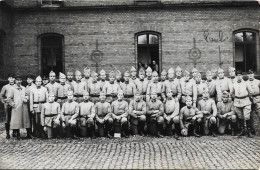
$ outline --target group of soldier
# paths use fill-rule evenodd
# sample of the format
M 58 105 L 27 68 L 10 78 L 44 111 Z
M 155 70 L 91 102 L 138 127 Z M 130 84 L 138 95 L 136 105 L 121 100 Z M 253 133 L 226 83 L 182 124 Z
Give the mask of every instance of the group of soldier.
M 201 73 L 195 68 L 192 69 L 192 73 L 177 66 L 175 70 L 171 67 L 168 71 L 163 70 L 158 78 L 158 73 L 149 67 L 145 70 L 141 69 L 137 71 L 134 67 L 124 73 L 123 77 L 119 70 L 109 72 L 107 80 L 106 76 L 106 72 L 102 69 L 99 74 L 85 67 L 83 77 L 80 71 L 75 71 L 75 80 L 73 71 L 68 71 L 66 75 L 59 73 L 59 84 L 56 80 L 56 75 L 52 70 L 49 74 L 49 78 L 37 76 L 34 85 L 32 75 L 27 75 L 27 87 L 21 85 L 22 80 L 21 76 L 10 74 L 8 78 L 9 83 L 2 88 L 0 96 L 5 108 L 6 116 L 6 139 L 10 138 L 10 129 L 13 129 L 13 137 L 21 139 L 20 129 L 26 128 L 27 132 L 26 138 L 35 138 L 70 137 L 75 138 L 88 136 L 95 138 L 97 133 L 100 137 L 106 136 L 112 138 L 114 134 L 119 134 L 124 137 L 131 135 L 148 135 L 160 137 L 165 135 L 180 139 L 180 136 L 188 136 L 192 135 L 199 137 L 202 135 L 210 135 L 215 136 L 227 133 L 240 136 L 245 135 L 252 138 L 253 124 L 253 114 L 260 112 L 260 81 L 254 78 L 254 72 L 248 71 L 248 80 L 244 80 L 241 72 L 236 72 L 235 68 L 229 67 L 229 77 L 224 76 L 224 70 L 214 68 L 210 71 L 206 71 L 206 80 L 202 80 Z

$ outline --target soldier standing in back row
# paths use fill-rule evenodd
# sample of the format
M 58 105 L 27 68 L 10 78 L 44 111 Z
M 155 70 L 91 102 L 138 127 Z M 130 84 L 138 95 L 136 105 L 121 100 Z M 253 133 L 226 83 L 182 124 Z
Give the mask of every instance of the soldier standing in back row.
M 221 91 L 221 96 L 223 92 L 226 91 L 230 93 L 232 96 L 233 92 L 233 86 L 231 80 L 224 76 L 224 70 L 220 68 L 218 70 L 218 78 L 217 83 L 219 84 Z
M 165 81 L 165 91 L 170 90 L 171 90 L 174 100 L 179 103 L 179 101 L 181 97 L 181 91 L 180 82 L 176 79 L 174 79 L 174 72 L 173 68 L 170 68 L 168 71 L 168 80 Z
M 137 72 L 135 68 L 135 67 L 132 66 L 130 70 L 131 73 L 130 80 L 131 81 L 136 85 L 136 84 L 139 79 L 138 77 L 137 79 Z
M 177 80 L 180 85 L 180 83 L 183 79 L 182 76 L 182 69 L 178 66 L 177 66 L 175 71 L 176 77 L 174 80 Z
M 103 86 L 107 83 L 106 78 L 106 72 L 102 69 L 100 72 L 100 81 L 101 87 L 103 90 Z
M 62 108 L 62 106 L 67 100 L 67 94 L 68 90 L 72 90 L 72 86 L 71 86 L 68 84 L 66 84 L 66 76 L 62 73 L 59 74 L 60 82 L 60 83 L 58 87 L 57 101 L 60 105 Z
M 138 91 L 142 97 L 143 100 L 146 101 L 146 93 L 148 85 L 148 83 L 147 85 L 148 81 L 144 81 L 145 79 L 145 71 L 142 69 L 140 69 L 139 72 L 139 82 L 138 80 L 136 86 L 137 90 L 135 91 Z
M 107 102 L 111 104 L 112 102 L 116 100 L 117 95 L 120 89 L 120 86 L 116 83 L 115 82 L 115 75 L 113 71 L 112 70 L 109 74 L 109 82 L 104 85 L 103 88 L 103 92 L 105 92 L 107 98 L 106 99 Z
M 197 73 L 195 77 L 196 84 L 197 88 L 197 102 L 201 100 L 202 98 L 202 94 L 205 89 L 208 89 L 207 85 L 203 80 L 202 82 L 201 75 L 200 73 Z
M 120 85 L 122 90 L 124 93 L 124 100 L 128 102 L 129 104 L 130 102 L 134 97 L 134 95 L 136 91 L 136 85 L 131 81 L 130 80 L 130 75 L 129 71 L 126 71 L 124 74 L 124 79 L 125 81 L 120 83 L 122 84 Z
M 10 82 L 6 85 L 2 87 L 0 95 L 0 99 L 1 101 L 4 105 L 4 109 L 6 117 L 5 125 L 6 133 L 6 138 L 9 139 L 10 137 L 9 130 L 10 132 L 10 127 L 11 113 L 12 107 L 8 104 L 9 102 L 8 98 L 6 97 L 8 97 L 10 92 L 11 92 L 11 89 L 14 85 L 15 78 L 13 74 L 9 74 L 8 77 L 8 81 Z
M 206 79 L 207 79 L 205 83 L 206 83 L 209 91 L 210 98 L 214 100 L 217 104 L 218 101 L 221 101 L 221 90 L 219 85 L 215 79 L 214 81 L 212 77 L 212 73 L 211 71 L 207 71 L 206 74 Z
M 56 102 L 58 91 L 58 87 L 59 85 L 56 81 L 55 83 L 56 76 L 55 72 L 51 71 L 49 74 L 49 78 L 50 82 L 45 86 L 47 89 L 48 93 L 53 93 L 55 96 L 55 100 Z
M 73 73 L 70 69 L 67 73 L 67 77 L 66 84 L 69 84 L 72 88 L 72 82 L 74 81 L 73 78 Z
M 159 101 L 163 101 L 163 100 L 165 97 L 165 88 L 162 83 L 158 81 L 158 74 L 155 70 L 152 74 L 153 78 L 151 83 L 148 84 L 146 96 L 147 101 L 149 101 L 151 97 L 151 94 L 152 90 L 158 91 L 157 92 L 157 99 L 161 100 Z
M 73 82 L 72 85 L 74 92 L 74 97 L 75 101 L 79 103 L 83 101 L 83 91 L 87 90 L 87 83 L 84 81 L 82 81 L 82 76 L 81 72 L 77 70 L 75 73 L 76 81 Z
M 92 82 L 92 78 L 90 77 L 91 75 L 91 71 L 89 67 L 86 67 L 84 70 L 84 78 L 83 76 L 82 81 L 86 82 L 87 86 Z
M 90 82 L 87 88 L 88 88 L 87 91 L 88 91 L 90 96 L 90 100 L 94 103 L 97 103 L 99 100 L 99 95 L 102 90 L 101 86 L 101 82 L 99 81 L 97 81 L 98 75 L 97 73 L 93 71 L 91 74 L 92 80 L 92 82 Z

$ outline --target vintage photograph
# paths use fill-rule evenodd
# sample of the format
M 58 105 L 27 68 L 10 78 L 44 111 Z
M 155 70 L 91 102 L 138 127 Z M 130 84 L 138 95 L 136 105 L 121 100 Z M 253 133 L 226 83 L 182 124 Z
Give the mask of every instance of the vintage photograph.
M 260 1 L 256 0 L 0 0 L 0 153 L 0 169 L 260 169 Z

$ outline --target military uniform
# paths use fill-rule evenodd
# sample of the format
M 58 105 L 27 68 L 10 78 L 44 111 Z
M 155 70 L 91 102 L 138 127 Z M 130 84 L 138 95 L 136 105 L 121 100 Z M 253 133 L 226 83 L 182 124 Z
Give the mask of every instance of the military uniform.
M 176 78 L 173 80 L 178 81 L 179 85 L 182 80 L 183 82 L 182 74 L 182 70 L 178 65 L 175 70 Z M 169 76 L 169 73 L 168 74 Z
M 213 136 L 216 136 L 215 132 L 217 131 L 216 117 L 217 115 L 217 108 L 214 100 L 210 99 L 208 94 L 208 96 L 205 98 L 203 95 L 203 99 L 198 102 L 198 108 L 203 114 L 203 130 L 205 135 L 208 135 L 210 131 L 212 132 Z M 204 93 L 208 93 L 208 90 L 204 90 L 203 94 Z
M 114 73 L 112 70 L 109 74 L 109 77 L 110 81 L 103 86 L 103 92 L 107 93 L 106 94 L 106 101 L 110 103 L 111 104 L 114 100 L 115 102 L 119 89 L 120 91 L 120 87 L 117 83 L 116 84 L 114 79 L 115 77 Z
M 82 81 L 80 77 L 81 77 L 81 73 L 78 71 L 76 71 L 75 73 L 76 77 L 77 75 L 79 79 L 72 83 L 72 84 L 74 91 L 74 100 L 79 103 L 83 101 L 83 91 L 87 90 L 87 86 L 86 82 Z
M 113 118 L 114 124 L 114 133 L 117 128 L 117 127 L 121 127 L 122 131 L 122 136 L 127 137 L 126 132 L 127 134 L 128 128 L 128 103 L 125 101 L 121 99 L 120 101 L 119 99 L 114 101 L 113 101 L 111 105 L 111 117 Z M 118 95 L 123 95 L 123 91 L 120 90 L 118 93 Z
M 156 99 L 152 99 L 147 102 L 147 126 L 149 130 L 150 135 L 155 135 L 160 137 L 163 130 L 163 126 L 164 120 L 163 116 L 164 112 L 164 108 L 163 104 L 160 100 Z M 157 94 L 157 92 L 153 90 L 151 94 Z
M 156 90 L 157 91 L 157 95 L 158 99 L 162 101 L 163 99 L 164 97 L 165 99 L 165 89 L 164 85 L 160 82 L 158 80 L 158 73 L 154 71 L 152 75 L 153 75 L 153 82 L 151 82 L 149 83 L 147 88 L 146 97 L 147 101 L 151 100 L 150 99 L 150 97 L 152 90 Z
M 77 102 L 68 99 L 68 101 L 63 104 L 61 111 L 61 116 L 64 128 L 65 128 L 65 132 L 67 133 L 67 137 L 76 137 L 77 131 L 77 121 L 79 114 L 79 104 Z M 72 91 L 68 91 L 68 95 L 73 95 L 73 93 Z
M 103 86 L 107 83 L 109 82 L 106 80 L 106 72 L 102 69 L 100 72 L 100 80 L 99 81 L 101 85 L 102 90 L 103 90 Z
M 209 91 L 210 98 L 217 102 L 220 101 L 221 101 L 221 90 L 219 85 L 216 80 L 213 80 L 212 77 L 212 73 L 211 71 L 207 71 L 206 74 L 207 80 L 205 82 Z
M 88 85 L 92 82 L 92 77 L 90 77 L 90 75 L 91 71 L 89 67 L 86 67 L 84 70 L 84 77 L 80 80 L 86 83 L 88 87 Z
M 60 110 L 61 112 L 60 104 L 56 102 L 47 102 L 42 105 L 41 114 L 41 122 L 42 126 L 46 127 L 47 129 L 47 134 L 48 138 L 52 138 L 53 136 L 53 130 L 55 130 L 61 125 L 60 120 Z M 59 131 L 56 131 L 56 135 L 57 133 Z
M 221 94 L 222 95 L 223 92 L 226 91 L 230 93 L 232 95 L 234 90 L 233 87 L 232 83 L 230 79 L 226 77 L 224 77 L 224 73 L 223 69 L 219 69 L 218 72 L 219 76 L 217 80 L 217 84 L 219 84 L 221 92 Z M 221 100 L 222 96 L 220 98 Z M 221 73 L 221 77 L 220 75 Z
M 47 88 L 48 93 L 51 93 L 55 95 L 55 99 L 57 99 L 58 91 L 59 83 L 55 82 L 55 80 L 52 80 L 54 81 L 50 81 L 45 87 Z M 54 75 L 56 74 L 52 71 L 49 73 L 49 76 Z
M 88 91 L 91 98 L 90 99 L 93 103 L 97 103 L 99 100 L 99 95 L 102 90 L 101 83 L 100 81 L 97 81 L 97 73 L 93 71 L 91 75 L 92 77 L 92 82 L 90 82 L 88 86 L 88 90 L 86 91 Z
M 37 87 L 31 91 L 30 96 L 30 110 L 33 114 L 33 130 L 34 134 L 38 137 L 42 134 L 39 133 L 42 133 L 41 120 L 40 113 L 41 115 L 42 105 L 47 101 L 48 97 L 48 93 L 46 88 L 41 86 Z M 40 81 L 42 80 L 40 76 L 39 75 L 36 79 L 36 81 Z
M 202 74 L 198 73 L 197 74 L 195 77 L 196 84 L 197 88 L 197 102 L 202 99 L 202 94 L 205 89 L 209 90 L 208 89 L 208 88 L 207 84 L 203 81 L 201 79 L 201 75 Z
M 131 100 L 133 100 L 134 95 L 136 91 L 136 86 L 132 81 L 128 80 L 126 80 L 126 77 L 124 82 L 121 82 L 120 86 L 121 88 L 124 93 L 124 98 L 123 100 L 127 101 L 129 104 Z M 128 71 L 126 71 L 124 75 L 125 77 L 127 76 L 129 77 L 130 75 Z
M 175 101 L 179 101 L 181 97 L 181 89 L 180 82 L 176 79 L 174 79 L 174 71 L 171 67 L 168 71 L 168 80 L 165 81 L 165 91 L 170 90 L 172 91 L 173 97 L 177 100 Z
M 7 97 L 11 91 L 12 87 L 14 86 L 13 82 L 8 82 L 10 83 L 2 87 L 0 95 L 0 99 L 4 106 L 5 116 L 6 114 L 5 124 L 6 134 L 6 138 L 9 139 L 10 137 L 9 130 L 10 132 L 10 126 L 11 114 L 12 108 L 9 104 L 8 105 L 9 101 Z M 14 75 L 9 75 L 9 78 L 14 78 Z
M 98 127 L 99 135 L 99 136 L 103 137 L 104 135 L 104 130 L 108 131 L 107 132 L 108 137 L 112 137 L 110 133 L 111 133 L 113 122 L 113 120 L 111 116 L 111 106 L 108 102 L 104 101 L 100 100 L 102 101 L 97 102 L 95 105 L 96 119 L 96 123 Z M 101 95 L 105 95 L 105 93 L 103 92 L 101 92 L 100 95 L 100 97 L 102 97 Z
M 95 115 L 96 115 L 95 111 L 95 107 L 94 103 L 88 100 L 85 100 L 79 104 L 79 124 L 78 122 L 80 129 L 80 133 L 82 137 L 86 137 L 87 133 L 86 133 L 88 128 L 89 129 L 90 133 L 93 138 L 95 138 Z
M 142 69 L 140 69 L 139 72 L 139 79 L 136 83 L 136 91 L 138 91 L 142 96 L 142 98 L 145 102 L 146 100 L 146 93 L 148 85 L 148 81 L 145 81 L 144 74 L 145 76 L 145 71 Z
M 129 81 L 132 81 L 136 86 L 137 84 L 137 83 L 139 80 L 140 79 L 136 77 L 137 72 L 135 68 L 132 66 L 130 70 L 131 74 L 131 76 L 129 77 L 131 77 Z
M 73 73 L 70 69 L 67 73 L 67 79 L 65 83 L 71 86 L 72 87 L 72 82 L 74 82 L 73 77 Z M 72 90 L 73 90 L 74 89 L 72 89 Z
M 60 105 L 62 108 L 62 106 L 67 100 L 67 93 L 69 90 L 73 90 L 72 89 L 71 85 L 65 83 L 66 80 L 66 76 L 64 74 L 60 73 L 60 83 L 58 87 L 57 101 Z
M 152 82 L 152 72 L 153 72 L 151 68 L 149 66 L 146 70 L 146 76 L 147 76 L 144 80 L 146 85 L 147 84 L 148 84 Z

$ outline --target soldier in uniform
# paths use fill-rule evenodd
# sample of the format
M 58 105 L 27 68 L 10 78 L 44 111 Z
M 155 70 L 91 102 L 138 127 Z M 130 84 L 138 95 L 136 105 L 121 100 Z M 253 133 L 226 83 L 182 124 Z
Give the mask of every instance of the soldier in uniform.
M 145 79 L 145 71 L 142 69 L 140 69 L 139 72 L 139 81 L 137 81 L 136 88 L 138 92 L 139 92 L 142 97 L 143 100 L 146 101 L 146 93 L 148 85 L 148 83 L 147 85 L 148 81 L 144 81 Z
M 174 125 L 174 132 L 175 130 L 174 137 L 178 140 L 179 140 L 179 136 L 178 134 L 180 131 L 180 125 L 179 108 L 179 101 L 177 101 L 173 98 L 173 94 L 171 89 L 169 87 L 166 91 L 166 95 L 167 97 L 166 101 L 164 105 L 164 119 L 166 126 L 166 131 L 168 136 L 172 136 L 172 125 Z
M 204 135 L 207 135 L 211 132 L 214 138 L 215 136 L 216 138 L 217 127 L 217 123 L 216 119 L 217 113 L 217 108 L 214 100 L 210 99 L 209 97 L 209 93 L 208 89 L 205 89 L 203 93 L 203 99 L 198 102 L 198 108 L 203 114 L 203 120 L 202 124 L 203 127 Z
M 163 83 L 165 82 L 167 77 L 167 73 L 165 69 L 163 69 L 163 71 L 161 73 L 160 82 Z
M 252 104 L 249 98 L 253 93 L 252 87 L 249 84 L 249 83 L 242 80 L 242 75 L 239 71 L 237 74 L 237 82 L 234 83 L 234 97 L 235 95 L 234 102 L 234 108 L 237 115 L 239 124 L 241 129 L 241 133 L 239 133 L 239 137 L 243 135 L 247 132 L 248 137 L 253 137 L 251 133 L 251 123 L 250 119 L 251 105 Z
M 72 82 L 72 84 L 74 92 L 74 97 L 75 101 L 79 103 L 83 101 L 83 91 L 87 90 L 87 83 L 84 81 L 82 81 L 82 77 L 81 72 L 77 70 L 75 73 L 76 81 Z
M 163 103 L 159 100 L 157 98 L 157 92 L 154 88 L 151 92 L 151 101 L 150 99 L 147 103 L 147 126 L 150 135 L 154 135 L 159 137 L 163 137 L 162 136 L 164 121 L 163 115 L 164 113 L 164 108 Z
M 111 104 L 114 100 L 115 102 L 118 93 L 120 89 L 120 86 L 116 83 L 115 82 L 115 75 L 113 71 L 112 70 L 109 74 L 109 83 L 107 83 L 103 86 L 103 90 L 106 94 L 106 101 L 110 103 Z
M 90 85 L 88 84 L 92 82 L 92 78 L 90 77 L 91 75 L 91 71 L 89 67 L 85 67 L 87 68 L 84 68 L 84 78 L 83 76 L 82 81 L 86 82 L 87 86 Z
M 217 84 L 219 84 L 221 91 L 221 96 L 223 92 L 226 91 L 230 93 L 232 96 L 233 92 L 233 86 L 231 80 L 224 76 L 224 70 L 220 68 L 218 70 L 218 77 Z M 222 97 L 219 98 L 222 99 Z
M 146 96 L 147 101 L 151 100 L 150 99 L 150 97 L 152 90 L 156 90 L 157 92 L 157 98 L 162 101 L 163 101 L 163 100 L 165 97 L 165 89 L 162 83 L 158 81 L 158 74 L 155 70 L 152 74 L 153 78 L 152 80 L 153 80 L 152 82 L 148 84 Z
M 233 67 L 229 67 L 229 73 L 230 79 L 233 85 L 237 80 L 236 79 L 236 69 Z
M 9 139 L 10 137 L 10 132 L 9 134 L 10 128 L 11 112 L 12 108 L 9 104 L 8 105 L 9 101 L 7 97 L 8 97 L 10 92 L 11 92 L 11 88 L 14 86 L 15 76 L 13 74 L 9 74 L 8 77 L 8 82 L 9 82 L 8 84 L 3 86 L 1 90 L 0 97 L 1 102 L 4 104 L 4 109 L 6 117 L 5 125 L 6 133 L 6 138 Z
M 74 76 L 72 71 L 70 69 L 67 73 L 67 77 L 66 84 L 69 84 L 71 87 L 72 85 L 73 80 L 74 82 L 73 77 Z
M 58 87 L 57 101 L 60 105 L 62 108 L 62 106 L 67 100 L 67 94 L 68 90 L 72 90 L 72 87 L 68 84 L 66 84 L 66 76 L 62 73 L 59 74 L 60 82 L 60 83 Z
M 196 84 L 196 79 L 195 78 L 198 73 L 199 73 L 197 69 L 195 68 L 193 68 L 192 71 L 192 76 L 191 81 L 194 81 Z
M 180 84 L 180 81 L 184 80 L 182 78 L 182 69 L 178 66 L 177 65 L 175 72 L 176 76 L 175 80 L 177 80 Z
M 98 127 L 99 136 L 102 137 L 104 136 L 104 129 L 107 133 L 107 136 L 112 139 L 111 132 L 113 124 L 113 120 L 111 116 L 111 105 L 107 102 L 106 101 L 106 95 L 102 90 L 100 93 L 100 101 L 95 104 L 96 119 L 96 123 Z
M 195 79 L 197 87 L 197 102 L 202 99 L 202 94 L 205 89 L 208 89 L 207 84 L 202 80 L 201 75 L 202 74 L 198 73 L 195 75 Z
M 15 79 L 15 85 L 12 86 L 10 92 L 7 97 L 9 99 L 9 105 L 12 107 L 10 125 L 10 129 L 12 129 L 16 134 L 16 136 L 18 140 L 21 138 L 20 133 L 20 129 L 26 128 L 27 132 L 27 134 L 26 138 L 31 138 L 31 133 L 30 135 L 31 129 L 30 131 L 31 126 L 29 112 L 28 105 L 29 97 L 25 87 L 21 85 L 22 80 L 21 76 L 19 76 L 17 75 Z
M 27 77 L 27 84 L 26 89 L 28 93 L 29 95 L 30 93 L 32 88 L 36 88 L 36 86 L 33 82 L 33 77 L 30 73 Z
M 152 82 L 152 72 L 153 72 L 151 68 L 151 67 L 148 66 L 146 70 L 146 77 L 144 81 L 146 81 L 146 84 L 150 84 L 148 83 Z
M 127 136 L 128 128 L 128 103 L 125 101 L 123 99 L 124 94 L 122 90 L 119 90 L 117 96 L 118 99 L 112 102 L 111 107 L 111 116 L 113 119 L 114 125 L 114 129 L 115 131 L 116 127 L 121 127 L 121 133 L 123 137 L 129 137 Z
M 184 72 L 184 76 L 183 81 L 180 82 L 182 97 L 181 96 L 180 106 L 181 108 L 185 106 L 186 102 L 186 97 L 188 96 L 192 97 L 193 101 L 193 107 L 196 107 L 197 95 L 197 86 L 195 82 L 190 80 L 190 74 L 186 69 Z
M 251 86 L 253 91 L 251 99 L 252 105 L 252 111 L 254 111 L 255 112 L 251 112 L 250 116 L 251 124 L 251 128 L 253 133 L 255 133 L 254 122 L 254 118 L 253 114 L 257 114 L 259 117 L 260 113 L 260 80 L 255 79 L 254 77 L 254 73 L 251 69 L 248 73 L 248 76 L 249 78 L 247 82 L 248 82 L 249 86 Z
M 136 83 L 139 79 L 137 77 L 137 72 L 135 68 L 135 67 L 132 66 L 130 70 L 131 73 L 130 80 L 131 81 L 136 85 Z
M 131 127 L 131 131 L 133 135 L 137 135 L 139 130 L 139 133 L 142 137 L 144 134 L 144 130 L 146 119 L 146 103 L 142 100 L 142 96 L 139 90 L 135 94 L 135 98 L 130 102 L 129 106 L 129 110 L 128 115 L 129 113 Z
M 119 84 L 119 86 L 122 81 L 122 74 L 118 69 L 116 72 L 116 79 L 115 83 Z
M 90 100 L 94 103 L 97 103 L 99 100 L 99 95 L 102 90 L 101 83 L 100 81 L 97 81 L 98 75 L 96 72 L 92 71 L 91 76 L 92 78 L 92 82 L 89 83 L 87 91 L 88 91 L 90 96 Z
M 231 125 L 232 136 L 234 136 L 236 132 L 236 128 L 237 124 L 236 125 L 237 120 L 236 115 L 234 111 L 234 106 L 233 101 L 229 100 L 230 96 L 230 95 L 228 92 L 224 91 L 222 95 L 222 101 L 217 103 L 217 111 L 218 125 L 219 123 L 218 130 L 219 134 L 224 134 L 226 130 L 230 123 Z
M 106 74 L 105 70 L 102 69 L 100 72 L 100 79 L 101 87 L 103 90 L 103 86 L 107 83 L 106 78 Z
M 55 82 L 56 76 L 55 72 L 51 71 L 49 74 L 49 78 L 50 82 L 45 86 L 47 89 L 48 93 L 53 93 L 55 96 L 55 102 L 57 99 L 58 91 L 59 83 Z
M 174 79 L 174 72 L 173 68 L 170 68 L 168 71 L 168 80 L 165 81 L 165 87 L 166 91 L 169 90 L 171 90 L 171 92 L 173 96 L 172 96 L 175 100 L 175 101 L 179 103 L 179 101 L 181 97 L 181 92 L 180 81 L 179 83 L 178 79 Z
M 211 71 L 212 73 L 212 78 L 213 80 L 217 80 L 218 78 L 218 69 L 215 67 L 213 67 Z
M 122 90 L 124 93 L 124 100 L 128 102 L 129 104 L 130 102 L 133 98 L 136 91 L 136 85 L 131 81 L 130 80 L 130 75 L 129 71 L 126 71 L 124 74 L 124 79 L 125 81 L 120 83 L 122 84 L 120 85 Z
M 55 97 L 55 95 L 51 93 L 49 93 L 49 95 L 48 102 L 47 102 L 42 105 L 41 114 L 41 123 L 44 128 L 44 131 L 47 131 L 47 137 L 49 138 L 53 138 L 53 133 L 58 136 L 59 134 L 58 128 L 59 130 L 61 127 L 60 117 L 61 119 L 60 114 L 61 109 L 60 104 L 54 101 Z
M 45 76 L 43 76 L 42 81 L 42 86 L 46 88 L 47 90 L 46 86 L 49 82 L 49 78 Z
M 79 114 L 79 104 L 73 100 L 73 91 L 69 90 L 67 93 L 67 100 L 63 105 L 61 111 L 61 113 L 62 125 L 65 130 L 66 135 L 67 137 L 78 138 L 77 133 L 78 135 L 77 126 L 77 121 Z M 80 79 L 77 80 L 81 80 L 81 77 Z
M 35 84 L 36 82 L 36 88 L 32 89 L 31 93 L 30 94 L 30 111 L 32 112 L 33 118 L 32 120 L 33 124 L 33 134 L 37 136 L 35 137 L 39 137 L 42 135 L 43 138 L 43 130 L 41 124 L 41 115 L 42 105 L 47 101 L 48 97 L 48 93 L 46 88 L 41 86 L 42 84 L 42 80 L 40 76 L 39 75 L 36 79 Z
M 206 82 L 205 82 L 207 85 L 209 92 L 210 98 L 214 100 L 216 102 L 221 101 L 221 90 L 219 85 L 215 79 L 214 81 L 212 77 L 212 73 L 211 71 L 207 71 L 206 74 Z
M 84 101 L 79 104 L 79 123 L 78 123 L 80 131 L 80 135 L 83 137 L 85 137 L 87 136 L 87 132 L 91 132 L 89 133 L 88 133 L 92 138 L 96 138 L 95 131 L 95 115 L 96 115 L 95 111 L 95 107 L 94 103 L 90 101 L 90 97 L 88 92 L 86 91 L 84 91 L 83 94 L 83 99 Z
M 186 106 L 182 107 L 180 111 L 180 121 L 181 131 L 181 135 L 186 136 L 190 135 L 191 134 L 195 136 L 196 137 L 200 137 L 199 133 L 198 135 L 199 126 L 200 126 L 202 121 L 203 115 L 198 109 L 192 106 L 192 98 L 189 96 L 187 96 L 186 99 Z

